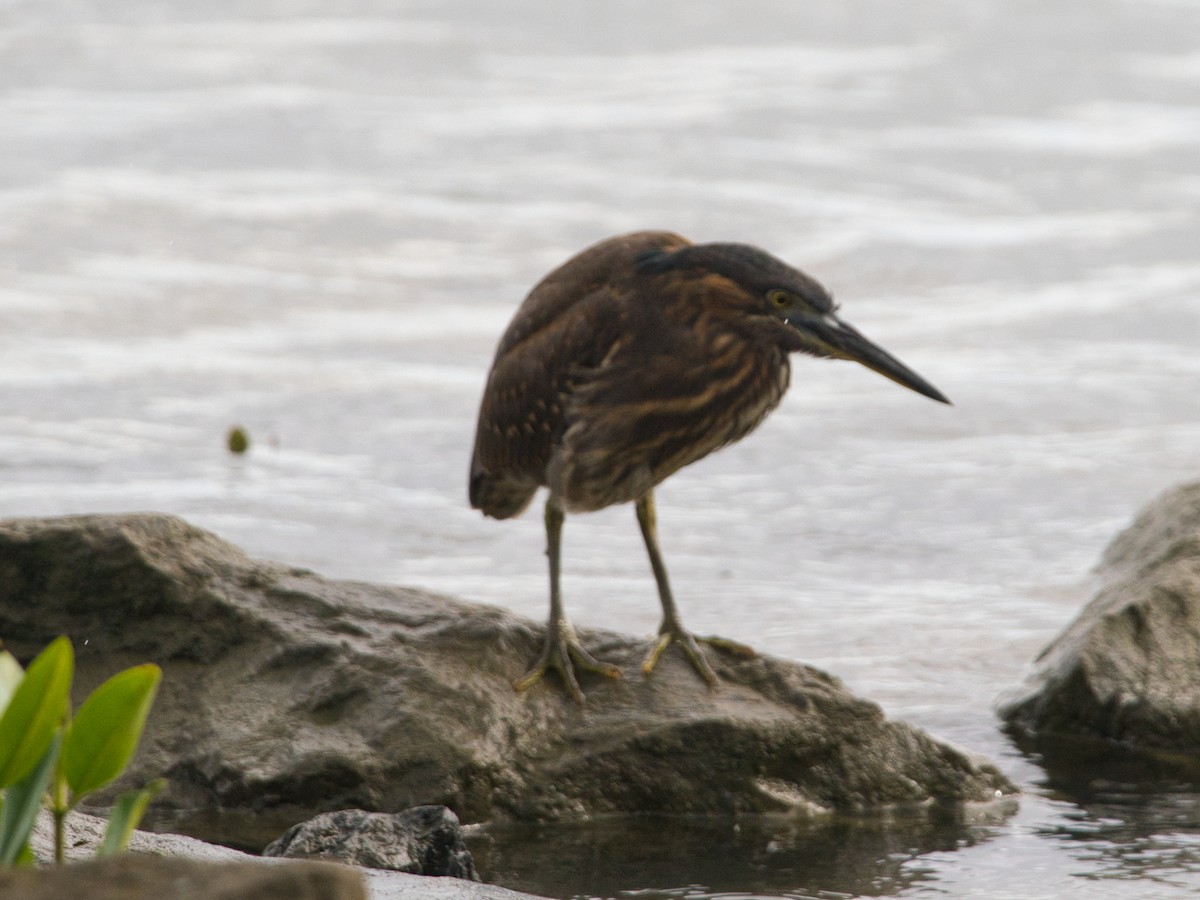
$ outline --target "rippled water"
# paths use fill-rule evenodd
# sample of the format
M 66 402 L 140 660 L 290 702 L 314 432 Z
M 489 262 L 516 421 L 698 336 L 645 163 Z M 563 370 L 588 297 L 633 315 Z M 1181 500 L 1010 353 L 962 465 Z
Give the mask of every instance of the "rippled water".
M 478 396 L 496 339 L 525 291 L 546 270 L 592 240 L 644 226 L 757 243 L 814 273 L 837 293 L 847 318 L 940 386 L 957 404 L 945 409 L 852 365 L 797 360 L 791 395 L 755 436 L 675 476 L 658 493 L 664 547 L 687 624 L 829 669 L 900 717 L 994 757 L 1030 791 L 1010 819 L 813 833 L 767 823 L 715 834 L 682 827 L 660 854 L 613 839 L 602 827 L 535 836 L 575 879 L 558 881 L 522 834 L 484 848 L 496 877 L 531 890 L 644 897 L 713 894 L 1174 897 L 1200 890 L 1200 810 L 1190 785 L 1058 784 L 1012 748 L 997 729 L 992 704 L 1087 597 L 1087 572 L 1108 539 L 1156 492 L 1197 474 L 1200 421 L 1200 5 L 1195 0 L 820 2 L 357 2 L 336 8 L 293 0 L 206 3 L 61 1 L 0 4 L 0 515 L 150 509 L 177 512 L 260 555 L 309 566 L 329 575 L 420 585 L 542 617 L 546 606 L 540 516 L 496 524 L 466 508 L 465 474 Z M 575 620 L 649 635 L 658 624 L 657 600 L 628 508 L 568 520 L 564 591 Z M 224 431 L 238 421 L 255 442 L 245 459 L 224 453 Z

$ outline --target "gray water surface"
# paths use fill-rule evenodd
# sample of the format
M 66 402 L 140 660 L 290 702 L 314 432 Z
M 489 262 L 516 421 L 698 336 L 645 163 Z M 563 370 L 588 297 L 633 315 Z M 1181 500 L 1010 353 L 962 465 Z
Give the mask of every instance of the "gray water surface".
M 682 827 L 565 826 L 548 835 L 494 835 L 480 853 L 504 883 L 563 896 L 793 896 L 1184 897 L 1200 889 L 1200 809 L 1192 785 L 1053 782 L 999 733 L 992 706 L 1088 597 L 1090 566 L 1139 506 L 1200 468 L 1200 3 L 1190 0 L 604 2 L 299 2 L 10 2 L 0 5 L 0 516 L 150 509 L 178 513 L 259 555 L 310 567 L 328 575 L 415 585 L 544 617 L 546 589 L 540 515 L 497 524 L 466 508 L 465 477 L 479 396 L 495 342 L 529 285 L 575 250 L 613 233 L 649 227 L 758 244 L 815 274 L 838 295 L 845 317 L 939 386 L 956 404 L 943 408 L 851 364 L 798 359 L 786 402 L 754 436 L 675 475 L 658 493 L 663 546 L 687 625 L 826 668 L 897 716 L 995 758 L 1028 792 L 1010 818 L 821 832 L 793 823 Z M 568 519 L 563 590 L 575 621 L 651 635 L 660 613 L 630 508 Z M 224 452 L 224 433 L 240 422 L 255 443 L 244 459 Z M 574 881 L 557 880 L 539 850 L 551 850 Z

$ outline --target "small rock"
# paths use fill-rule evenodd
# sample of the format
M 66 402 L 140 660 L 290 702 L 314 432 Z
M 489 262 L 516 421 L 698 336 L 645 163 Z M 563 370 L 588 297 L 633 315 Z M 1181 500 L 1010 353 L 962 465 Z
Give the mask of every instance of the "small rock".
M 62 900 L 69 897 L 91 900 L 368 900 L 363 876 L 348 867 L 319 862 L 291 862 L 272 865 L 250 862 L 215 862 L 144 855 L 122 854 L 117 857 L 28 870 L 0 870 L 0 898 L 15 900 Z
M 1200 751 L 1200 488 L 1200 481 L 1173 489 L 1153 501 L 1105 551 L 1098 572 L 1101 588 L 1074 621 L 1039 655 L 1034 672 L 1019 694 L 1001 706 L 1000 713 L 1016 737 L 1046 754 L 1079 758 L 1088 752 L 1078 742 L 1091 740 L 1161 757 L 1164 753 L 1183 763 Z
M 366 883 L 371 900 L 546 900 L 546 898 L 508 890 L 500 887 L 453 878 L 428 877 L 387 870 L 362 867 L 354 868 L 346 863 L 344 867 L 358 873 Z M 147 832 L 135 830 L 129 839 L 129 855 L 179 858 L 210 863 L 236 863 L 264 868 L 274 868 L 291 863 L 247 853 L 177 834 Z M 108 820 L 75 810 L 66 819 L 65 849 L 68 862 L 80 862 L 92 858 L 103 841 Z M 54 822 L 49 812 L 44 810 L 38 814 L 30 844 L 35 857 L 42 865 L 49 866 L 53 857 L 55 841 Z M 0 887 L 0 900 L 25 900 L 27 894 L 9 892 Z M 54 894 L 54 900 L 60 900 L 64 897 L 92 900 L 91 892 L 77 892 L 72 894 Z M 257 900 L 257 896 L 246 898 L 236 895 L 221 900 Z M 161 900 L 156 894 L 145 900 Z
M 463 842 L 461 827 L 456 815 L 445 806 L 419 806 L 396 814 L 372 813 L 355 809 L 325 813 L 292 827 L 263 851 L 264 856 L 331 859 L 367 867 L 389 869 L 418 875 L 451 877 L 479 881 L 471 855 Z

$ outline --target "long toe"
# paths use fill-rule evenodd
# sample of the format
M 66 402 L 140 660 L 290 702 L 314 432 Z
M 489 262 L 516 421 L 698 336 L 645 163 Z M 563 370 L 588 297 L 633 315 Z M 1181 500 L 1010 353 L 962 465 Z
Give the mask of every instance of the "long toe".
M 642 673 L 648 677 L 657 665 L 664 651 L 673 643 L 677 643 L 698 673 L 713 690 L 719 686 L 719 680 L 698 644 L 697 640 L 690 632 L 678 627 L 664 627 L 646 657 L 642 665 Z
M 704 644 L 742 659 L 752 659 L 758 656 L 757 651 L 749 645 L 730 639 L 714 636 L 706 636 L 704 637 L 696 637 L 697 642 Z
M 542 652 L 532 667 L 512 685 L 517 692 L 524 692 L 541 680 L 549 669 L 558 671 L 570 696 L 580 705 L 586 700 L 575 673 L 575 666 L 582 670 L 596 673 L 612 679 L 622 678 L 621 670 L 617 666 L 599 661 L 586 651 L 573 636 L 552 629 L 548 635 Z

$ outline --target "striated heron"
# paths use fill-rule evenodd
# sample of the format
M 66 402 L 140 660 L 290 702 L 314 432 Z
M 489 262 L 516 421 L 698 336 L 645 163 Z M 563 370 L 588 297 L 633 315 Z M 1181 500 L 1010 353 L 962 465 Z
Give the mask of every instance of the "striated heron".
M 593 658 L 581 645 L 564 612 L 560 592 L 560 538 L 565 512 L 591 511 L 633 501 L 664 612 L 658 636 L 641 668 L 648 676 L 667 647 L 676 642 L 710 687 L 719 682 L 697 641 L 752 651 L 719 639 L 694 637 L 681 624 L 657 540 L 653 489 L 675 471 L 748 434 L 778 405 L 790 381 L 789 353 L 853 360 L 933 400 L 949 402 L 936 388 L 839 318 L 831 295 L 815 280 L 756 247 L 732 243 L 697 244 L 669 232 L 641 232 L 612 238 L 583 251 L 546 276 L 527 296 L 501 339 L 482 398 L 469 481 L 470 503 L 488 516 L 504 520 L 522 513 L 540 486 L 548 487 L 545 514 L 550 581 L 550 612 L 544 648 L 532 668 L 513 686 L 527 690 L 551 668 L 558 670 L 575 700 L 584 701 L 574 668 L 619 678 L 618 668 Z

